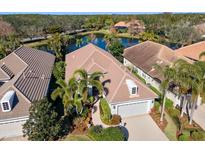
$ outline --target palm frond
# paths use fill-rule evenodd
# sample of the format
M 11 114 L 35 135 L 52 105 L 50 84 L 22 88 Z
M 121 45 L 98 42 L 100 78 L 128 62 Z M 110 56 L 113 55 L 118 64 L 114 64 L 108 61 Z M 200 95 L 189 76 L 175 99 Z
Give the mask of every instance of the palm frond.
M 60 99 L 61 97 L 62 99 L 63 91 L 62 89 L 58 87 L 58 88 L 53 91 L 51 95 L 52 100 L 54 100 L 54 102 L 59 95 Z
M 199 56 L 199 60 L 200 59 L 205 56 L 205 51 L 203 52 L 201 52 Z
M 81 69 L 79 69 L 74 72 L 74 76 L 78 75 L 83 79 L 87 79 L 88 75 L 86 71 L 87 70 Z

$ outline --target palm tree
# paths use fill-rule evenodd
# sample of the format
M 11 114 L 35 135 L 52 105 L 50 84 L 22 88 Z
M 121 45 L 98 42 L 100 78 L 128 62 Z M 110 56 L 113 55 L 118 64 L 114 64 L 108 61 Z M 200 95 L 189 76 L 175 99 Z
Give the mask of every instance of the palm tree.
M 188 70 L 190 69 L 189 65 L 190 65 L 189 63 L 181 59 L 177 60 L 173 65 L 174 69 L 175 67 L 176 73 L 176 77 L 175 84 L 177 88 L 178 86 L 178 94 L 181 99 L 180 98 L 181 102 L 180 104 L 181 106 L 181 113 L 180 117 L 183 117 L 183 115 L 185 108 L 186 107 L 189 94 L 189 92 L 190 88 L 191 88 L 189 83 L 190 83 L 188 79 L 189 75 Z
M 156 64 L 154 67 L 162 74 L 164 79 L 163 80 L 161 83 L 160 87 L 162 91 L 162 99 L 163 97 L 162 102 L 161 113 L 160 122 L 163 122 L 164 113 L 166 100 L 167 94 L 168 89 L 171 83 L 173 83 L 174 79 L 175 81 L 176 75 L 176 70 L 172 67 L 167 66 L 163 67 L 159 65 Z
M 79 101 L 80 100 L 76 97 L 78 96 L 74 96 L 78 87 L 77 82 L 75 79 L 76 78 L 71 78 L 68 82 L 67 84 L 63 79 L 59 79 L 56 83 L 60 86 L 52 92 L 51 97 L 54 100 L 56 100 L 58 96 L 59 97 L 61 98 L 64 106 L 64 114 L 67 114 L 67 111 L 71 111 L 69 110 L 75 105 L 74 100 L 75 97 L 75 100 Z M 79 102 L 75 103 L 78 104 L 79 104 Z
M 62 48 L 62 38 L 60 34 L 59 33 L 55 33 L 51 38 L 49 38 L 48 44 L 49 48 L 55 52 L 55 55 L 57 59 L 62 59 L 62 55 L 63 56 L 61 52 Z
M 111 33 L 112 34 L 106 34 L 104 35 L 104 39 L 106 43 L 106 47 L 108 47 L 112 42 L 116 40 L 116 38 L 115 34 Z
M 101 82 L 99 81 L 100 77 L 103 77 L 103 73 L 102 72 L 98 72 L 90 73 L 92 74 L 87 73 L 87 71 L 83 69 L 79 69 L 74 72 L 74 77 L 75 75 L 76 79 L 79 79 L 79 85 L 78 89 L 79 93 L 83 96 L 83 101 L 86 102 L 86 101 L 88 97 L 88 96 L 92 96 L 92 92 L 93 88 L 91 87 L 95 87 L 98 91 L 99 95 L 102 96 L 103 92 L 103 86 Z
M 80 48 L 83 42 L 83 39 L 82 38 L 78 38 L 77 40 L 76 38 L 76 47 Z
M 201 68 L 197 65 L 193 64 L 191 70 L 192 68 L 194 70 L 194 74 L 192 71 L 190 74 L 190 82 L 192 93 L 192 97 L 191 101 L 192 105 L 191 110 L 189 122 L 190 126 L 192 124 L 194 112 L 199 98 L 201 95 L 205 93 L 205 76 Z

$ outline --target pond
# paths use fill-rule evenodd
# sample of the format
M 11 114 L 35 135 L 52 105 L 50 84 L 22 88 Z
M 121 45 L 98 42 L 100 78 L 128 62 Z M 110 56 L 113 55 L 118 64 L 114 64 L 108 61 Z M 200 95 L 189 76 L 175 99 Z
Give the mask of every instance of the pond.
M 88 40 L 88 36 L 80 36 L 82 37 L 78 37 L 78 39 L 82 39 L 82 41 L 78 47 L 76 44 L 76 39 L 72 39 L 70 42 L 65 48 L 66 53 L 69 53 L 78 49 L 88 44 Z M 107 44 L 104 38 L 104 35 L 98 34 L 96 34 L 92 40 L 89 43 L 92 43 L 101 48 L 105 50 L 107 50 Z M 126 48 L 137 44 L 140 42 L 138 39 L 133 38 L 129 38 L 121 37 L 122 38 L 118 38 L 121 43 L 125 49 Z M 37 48 L 44 51 L 47 51 L 51 53 L 53 52 L 50 49 L 49 51 L 48 45 L 44 45 L 36 47 Z M 165 45 L 173 49 L 174 50 L 178 48 L 180 48 L 175 44 L 166 42 Z
M 82 36 L 82 41 L 80 45 L 78 46 L 76 45 L 76 41 L 74 40 L 70 41 L 72 42 L 70 43 L 65 47 L 66 53 L 68 53 L 76 50 L 77 49 L 82 47 L 88 44 L 87 39 L 88 41 L 88 36 Z M 106 46 L 107 44 L 105 40 L 103 35 L 95 35 L 94 39 L 90 41 L 92 43 L 101 48 L 105 50 L 107 50 Z M 139 43 L 139 40 L 138 39 L 124 38 L 118 38 L 121 43 L 123 46 L 125 48 L 135 45 Z M 50 51 L 49 50 L 49 49 L 47 45 L 44 45 L 36 47 L 41 50 L 52 52 Z

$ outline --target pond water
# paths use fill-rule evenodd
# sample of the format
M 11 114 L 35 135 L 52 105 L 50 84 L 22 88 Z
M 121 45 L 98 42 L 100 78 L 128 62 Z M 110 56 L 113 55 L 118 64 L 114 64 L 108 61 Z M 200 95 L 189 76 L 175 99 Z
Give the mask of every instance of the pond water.
M 75 40 L 71 41 L 71 43 L 66 46 L 66 53 L 67 53 L 71 52 L 88 44 L 87 40 L 88 38 L 88 36 L 84 36 L 80 38 L 82 38 L 82 42 L 79 47 L 78 45 L 77 47 Z M 107 50 L 106 45 L 107 45 L 103 35 L 96 35 L 94 39 L 90 41 L 92 43 L 101 48 L 105 50 Z M 138 39 L 122 38 L 118 38 L 121 43 L 123 46 L 125 48 L 135 45 L 139 43 L 139 40 Z M 50 51 L 49 50 L 49 49 L 47 45 L 44 45 L 36 47 L 41 50 L 52 52 Z
M 71 40 L 71 43 L 67 44 L 67 46 L 65 48 L 66 53 L 68 53 L 76 50 L 77 49 L 78 49 L 88 44 L 87 39 L 88 41 L 88 36 L 83 36 L 78 38 L 82 38 L 82 41 L 80 45 L 78 47 L 76 44 L 76 40 L 74 39 Z M 89 43 L 92 43 L 101 48 L 105 50 L 107 50 L 107 44 L 104 38 L 104 35 L 98 35 L 100 34 L 96 35 L 95 36 Z M 126 38 L 120 37 L 122 38 L 118 38 L 121 43 L 123 46 L 125 48 L 135 45 L 139 43 L 139 40 L 137 39 Z M 48 51 L 48 52 L 52 53 L 51 49 L 50 51 L 47 45 L 41 45 L 43 46 L 38 46 L 37 48 L 44 51 Z M 175 49 L 180 48 L 174 44 L 166 43 L 167 46 L 173 49 Z

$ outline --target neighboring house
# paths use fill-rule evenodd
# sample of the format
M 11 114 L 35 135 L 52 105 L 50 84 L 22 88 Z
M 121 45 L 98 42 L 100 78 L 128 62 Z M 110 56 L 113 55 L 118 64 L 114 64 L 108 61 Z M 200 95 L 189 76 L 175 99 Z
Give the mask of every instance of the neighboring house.
M 149 113 L 154 103 L 154 99 L 159 97 L 154 93 L 145 85 L 131 74 L 129 70 L 114 58 L 111 54 L 104 50 L 92 44 L 89 44 L 73 52 L 66 55 L 66 75 L 65 77 L 67 81 L 71 77 L 75 70 L 80 69 L 84 69 L 91 73 L 96 71 L 100 71 L 104 73 L 104 78 L 102 78 L 102 82 L 104 86 L 104 94 L 110 106 L 112 114 L 117 114 L 123 117 L 145 114 Z
M 199 59 L 199 55 L 203 52 L 205 52 L 205 41 L 200 41 L 202 42 L 194 43 L 194 44 L 183 47 L 180 48 L 175 50 L 176 55 L 180 56 L 181 57 L 185 57 L 193 61 L 198 61 Z M 201 61 L 202 59 L 204 62 L 205 58 L 205 57 L 202 57 Z
M 114 25 L 115 30 L 116 29 L 128 29 L 128 25 L 125 21 L 121 21 L 117 23 Z
M 126 30 L 130 30 L 129 31 L 131 34 L 144 32 L 145 28 L 143 21 L 139 20 L 132 20 L 129 22 L 121 21 L 115 24 L 114 27 L 115 29 L 119 31 L 122 30 L 123 30 L 122 32 Z
M 55 59 L 55 57 L 49 53 L 35 49 L 29 48 L 22 46 L 17 49 L 13 52 L 4 58 L 0 60 L 0 99 L 1 99 L 0 103 L 1 107 L 0 110 L 0 125 L 8 123 L 24 121 L 28 118 L 29 112 L 29 108 L 32 102 L 38 100 L 42 99 L 43 97 L 47 95 L 48 90 L 52 72 L 53 66 Z
M 162 67 L 171 64 L 178 59 L 177 55 L 176 57 L 173 50 L 161 44 L 150 41 L 146 41 L 146 42 L 141 43 L 131 47 L 125 49 L 123 54 L 124 58 L 124 65 L 133 69 L 137 72 L 139 76 L 145 79 L 146 83 L 151 85 L 160 91 L 160 84 L 163 79 L 163 77 L 160 72 L 157 71 L 154 67 L 155 64 L 161 65 Z M 168 91 L 168 93 L 167 97 L 172 100 L 173 100 L 175 106 L 180 104 L 180 100 L 177 95 L 170 91 Z

